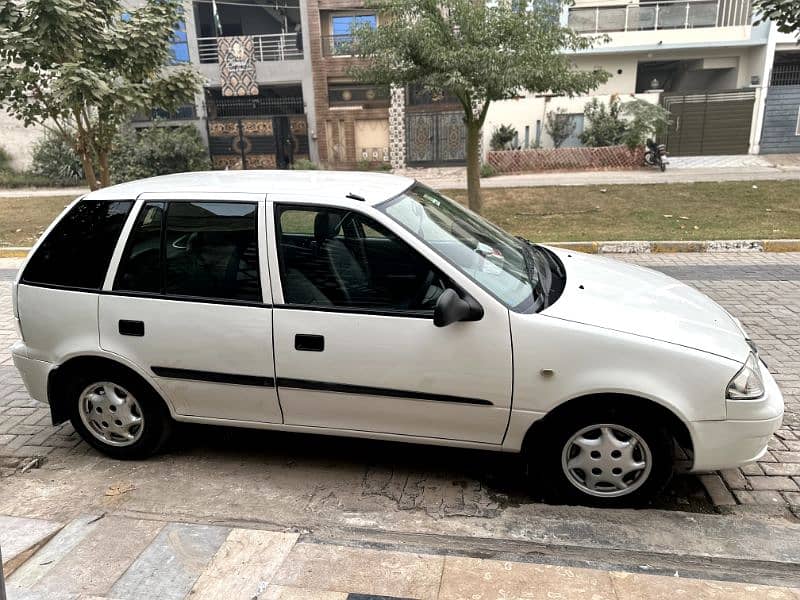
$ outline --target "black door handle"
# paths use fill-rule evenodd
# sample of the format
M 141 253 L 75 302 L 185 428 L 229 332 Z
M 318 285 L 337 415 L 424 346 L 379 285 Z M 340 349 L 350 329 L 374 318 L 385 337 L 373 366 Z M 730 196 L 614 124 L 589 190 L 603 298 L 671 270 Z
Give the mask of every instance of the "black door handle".
M 324 351 L 324 337 L 320 335 L 304 334 L 295 334 L 295 349 L 299 351 L 305 351 L 320 352 Z
M 119 320 L 119 334 L 129 336 L 143 337 L 145 334 L 145 329 L 143 321 L 129 320 Z

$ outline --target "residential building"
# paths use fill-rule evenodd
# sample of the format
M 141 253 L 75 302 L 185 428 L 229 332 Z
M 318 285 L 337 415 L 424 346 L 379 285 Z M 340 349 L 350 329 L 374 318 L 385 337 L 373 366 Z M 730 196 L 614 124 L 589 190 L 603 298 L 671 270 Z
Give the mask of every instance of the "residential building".
M 157 110 L 134 119 L 134 126 L 147 126 L 155 116 L 165 125 L 193 122 L 208 142 L 213 167 L 234 169 L 285 168 L 300 159 L 319 161 L 316 141 L 314 93 L 310 54 L 305 47 L 305 33 L 308 29 L 306 0 L 185 0 L 184 23 L 176 31 L 173 46 L 173 64 L 191 64 L 200 71 L 206 83 L 192 105 L 187 105 L 170 114 Z
M 361 0 L 304 0 L 308 10 L 309 36 L 308 44 L 314 81 L 314 100 L 316 111 L 317 142 L 320 161 L 330 168 L 350 168 L 367 163 L 376 167 L 389 163 L 389 117 L 390 97 L 389 88 L 357 83 L 349 72 L 357 63 L 351 52 L 352 33 L 356 27 L 378 27 L 380 15 L 365 9 Z
M 775 32 L 770 23 L 755 25 L 750 0 L 665 0 L 622 3 L 612 0 L 576 0 L 575 5 L 564 10 L 562 21 L 584 35 L 608 36 L 608 41 L 600 41 L 591 49 L 573 55 L 574 63 L 580 69 L 603 68 L 612 76 L 589 97 L 531 96 L 497 103 L 488 114 L 485 135 L 501 124 L 512 124 L 517 130 L 519 147 L 549 147 L 553 144 L 546 130 L 547 112 L 561 108 L 571 114 L 577 128 L 565 145 L 580 145 L 578 137 L 584 126 L 584 106 L 593 96 L 606 103 L 614 95 L 625 101 L 635 97 L 661 104 L 670 110 L 672 123 L 665 139 L 672 156 L 757 153 L 760 148 L 761 124 L 769 88 Z

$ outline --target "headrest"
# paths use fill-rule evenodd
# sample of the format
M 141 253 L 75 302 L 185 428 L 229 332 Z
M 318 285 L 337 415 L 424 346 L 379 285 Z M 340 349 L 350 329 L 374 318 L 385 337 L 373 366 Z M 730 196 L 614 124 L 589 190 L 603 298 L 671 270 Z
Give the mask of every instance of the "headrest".
M 316 241 L 321 243 L 337 235 L 340 229 L 342 220 L 340 216 L 334 213 L 326 212 L 321 212 L 316 215 L 314 223 L 314 236 Z

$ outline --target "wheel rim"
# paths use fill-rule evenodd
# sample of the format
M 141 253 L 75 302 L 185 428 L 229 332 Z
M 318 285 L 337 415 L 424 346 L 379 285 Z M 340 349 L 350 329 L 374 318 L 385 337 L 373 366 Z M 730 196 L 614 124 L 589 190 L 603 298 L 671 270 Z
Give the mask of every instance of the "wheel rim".
M 652 467 L 652 455 L 646 442 L 639 434 L 624 426 L 613 424 L 597 424 L 582 428 L 569 439 L 562 450 L 562 469 L 570 483 L 584 493 L 596 497 L 618 497 L 628 495 L 643 485 L 648 478 Z
M 96 382 L 86 387 L 80 395 L 79 404 L 79 410 L 82 423 L 95 438 L 108 445 L 119 447 L 129 446 L 137 442 L 141 437 L 144 427 L 144 417 L 140 405 L 134 396 L 122 386 L 111 382 Z

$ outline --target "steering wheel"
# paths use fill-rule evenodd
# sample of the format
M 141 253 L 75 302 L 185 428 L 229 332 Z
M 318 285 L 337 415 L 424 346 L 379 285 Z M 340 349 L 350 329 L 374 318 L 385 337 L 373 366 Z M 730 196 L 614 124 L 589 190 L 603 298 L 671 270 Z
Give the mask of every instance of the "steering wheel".
M 409 310 L 420 306 L 424 300 L 431 285 L 436 275 L 434 269 L 429 269 L 428 273 L 423 283 L 420 287 L 418 291 L 408 305 Z

